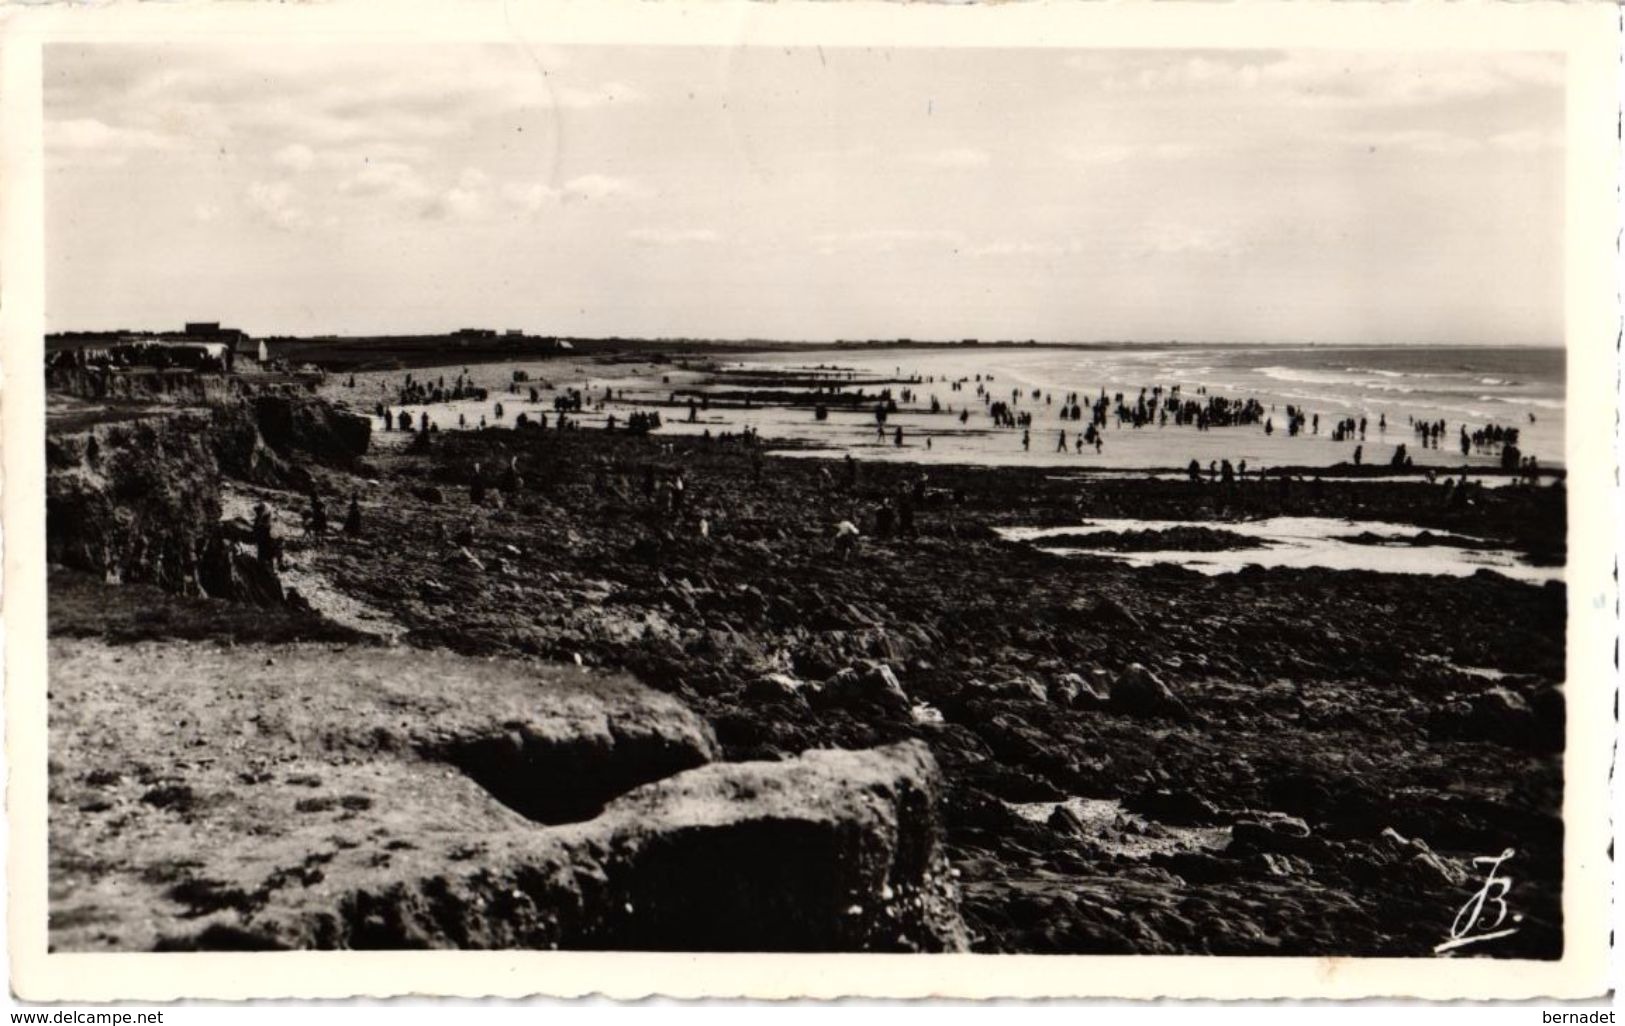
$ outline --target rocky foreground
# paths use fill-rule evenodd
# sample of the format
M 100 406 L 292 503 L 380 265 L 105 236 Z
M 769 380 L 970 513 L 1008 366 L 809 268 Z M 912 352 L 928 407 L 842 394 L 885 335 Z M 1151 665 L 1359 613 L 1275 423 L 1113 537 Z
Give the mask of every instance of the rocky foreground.
M 1255 569 L 1218 577 L 1057 555 L 998 539 L 992 526 L 1059 525 L 1110 514 L 1204 522 L 1269 513 L 1380 518 L 1486 538 L 1551 558 L 1564 533 L 1561 489 L 1495 488 L 1453 505 L 1423 481 L 1340 481 L 1288 490 L 1245 483 L 1236 494 L 1182 481 L 1099 481 L 1006 469 L 933 468 L 906 539 L 872 536 L 877 501 L 916 488 L 918 468 L 866 465 L 850 484 L 842 467 L 766 456 L 745 442 L 527 430 L 438 434 L 405 449 L 366 453 L 323 441 L 319 416 L 284 417 L 249 439 L 218 414 L 182 430 L 170 420 L 57 432 L 52 442 L 51 623 L 61 653 L 52 670 L 53 942 L 62 947 L 408 944 L 921 949 L 1093 953 L 1428 955 L 1482 881 L 1471 859 L 1513 848 L 1519 933 L 1467 954 L 1553 958 L 1561 953 L 1562 776 L 1565 592 L 1485 573 L 1459 578 Z M 671 722 L 693 724 L 695 769 L 667 766 L 640 789 L 578 801 L 568 824 L 527 804 L 528 763 L 450 759 L 454 739 L 546 708 L 499 710 L 489 679 L 571 680 L 577 663 L 629 675 L 661 693 Z M 766 864 L 729 891 L 736 869 L 706 875 L 714 856 L 592 861 L 627 844 L 620 830 L 681 824 L 694 788 L 758 841 L 733 841 L 712 821 L 717 866 Z M 648 902 L 752 901 L 764 879 L 810 888 L 816 923 L 715 926 L 703 915 L 659 916 Z M 292 670 L 303 665 L 326 710 L 315 734 L 245 735 L 250 707 Z M 499 669 L 414 678 L 416 711 L 372 742 L 373 701 L 392 707 L 395 685 L 343 686 L 409 668 L 431 651 L 500 658 Z M 291 564 L 272 581 L 257 580 L 236 518 L 257 498 L 282 511 Z M 310 485 L 338 502 L 360 496 L 362 536 L 304 542 L 292 526 Z M 170 712 L 143 687 L 89 685 L 118 653 L 176 664 Z M 205 820 L 273 834 L 212 847 L 202 864 L 148 872 Z M 91 726 L 119 709 L 171 746 L 142 773 L 130 747 Z M 598 864 L 623 913 L 532 872 Z M 483 680 L 439 744 L 411 716 L 442 721 L 429 696 Z M 465 858 L 403 781 L 438 781 L 425 799 L 487 845 Z M 232 746 L 247 737 L 265 746 L 254 758 L 314 760 L 249 784 Z M 473 506 L 468 485 L 475 461 L 494 479 L 513 459 L 519 487 Z M 756 804 L 765 781 L 793 781 L 776 792 L 816 826 L 792 827 Z M 222 705 L 207 731 L 180 726 L 201 693 Z M 847 517 L 869 536 L 844 560 L 830 534 Z M 937 794 L 949 872 L 935 864 L 933 802 Z M 346 673 L 317 673 L 313 642 L 344 646 L 321 656 Z M 111 853 L 148 835 L 151 844 L 121 867 Z M 93 750 L 101 735 L 114 765 L 58 752 Z M 344 895 L 382 895 L 358 919 Z M 677 511 L 665 482 L 680 469 L 686 486 Z M 191 788 L 186 801 L 148 801 L 165 787 Z M 367 833 L 394 823 L 408 849 Z M 754 835 L 753 814 L 778 825 Z
M 476 947 L 752 950 L 956 950 L 966 943 L 936 819 L 940 778 L 927 748 L 915 742 L 864 752 L 815 752 L 785 761 L 719 763 L 711 729 L 681 703 L 619 677 L 569 667 L 544 670 L 441 654 L 319 645 L 247 646 L 59 641 L 52 644 L 52 763 L 82 769 L 52 772 L 52 944 L 58 950 Z

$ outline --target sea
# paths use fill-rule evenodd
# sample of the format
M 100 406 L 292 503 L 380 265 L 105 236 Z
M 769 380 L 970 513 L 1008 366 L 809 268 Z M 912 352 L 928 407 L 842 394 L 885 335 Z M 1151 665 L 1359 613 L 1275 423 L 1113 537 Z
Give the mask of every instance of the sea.
M 616 399 L 579 416 L 584 429 L 668 398 L 676 389 L 739 390 L 729 377 L 763 371 L 813 372 L 873 395 L 879 388 L 911 389 L 916 399 L 888 417 L 882 438 L 870 409 L 832 410 L 822 422 L 805 406 L 710 406 L 689 423 L 685 408 L 664 407 L 662 435 L 756 431 L 765 442 L 810 442 L 800 455 L 930 463 L 1181 470 L 1193 459 L 1205 468 L 1213 460 L 1247 461 L 1250 471 L 1275 466 L 1331 467 L 1352 461 L 1357 445 L 1364 463 L 1388 464 L 1400 444 L 1417 466 L 1495 467 L 1501 459 L 1496 450 L 1473 451 L 1463 460 L 1457 432 L 1496 425 L 1518 429 L 1520 450 L 1549 468 L 1565 465 L 1566 355 L 1562 348 L 1457 346 L 1126 345 L 1077 347 L 1049 346 L 859 347 L 725 354 L 683 364 L 599 363 L 586 358 L 470 366 L 468 377 L 494 393 L 487 401 L 406 408 L 415 419 L 425 411 L 442 430 L 456 430 L 459 413 L 466 427 L 511 425 L 528 404 L 528 383 L 517 397 L 507 392 L 516 369 L 543 386 L 539 410 L 551 414 L 555 391 L 577 387 L 592 397 L 614 388 Z M 1119 426 L 1112 417 L 1099 452 L 1074 447 L 1078 423 L 1060 419 L 1065 396 L 1124 395 L 1131 403 L 1140 390 L 1178 385 L 1187 399 L 1215 395 L 1260 401 L 1273 413 L 1274 434 L 1256 425 L 1199 430 L 1173 425 Z M 325 388 L 333 397 L 367 413 L 400 382 L 404 371 L 358 373 L 355 389 L 336 374 Z M 1021 429 L 995 428 L 975 387 L 1033 417 L 1029 444 L 1024 448 Z M 1288 404 L 1320 416 L 1320 430 L 1290 437 L 1285 428 Z M 1447 422 L 1442 448 L 1423 448 L 1412 423 L 1438 419 Z M 1331 425 L 1343 418 L 1367 419 L 1366 437 L 1333 442 Z M 463 367 L 414 370 L 417 378 L 454 377 Z M 505 417 L 494 417 L 495 402 L 504 402 Z M 933 395 L 943 411 L 929 412 Z

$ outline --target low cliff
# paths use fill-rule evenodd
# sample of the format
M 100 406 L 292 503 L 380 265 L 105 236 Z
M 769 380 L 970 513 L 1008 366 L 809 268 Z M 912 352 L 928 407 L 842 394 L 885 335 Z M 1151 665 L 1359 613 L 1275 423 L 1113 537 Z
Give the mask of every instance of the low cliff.
M 110 580 L 151 583 L 173 592 L 243 599 L 263 603 L 282 600 L 273 575 L 239 553 L 221 536 L 221 479 L 228 477 L 274 486 L 303 489 L 310 487 L 309 461 L 350 468 L 367 452 L 371 424 L 364 418 L 340 412 L 322 400 L 292 393 L 235 397 L 199 408 L 149 409 L 101 423 L 83 419 L 71 430 L 48 430 L 46 445 L 47 553 L 49 561 L 100 575 Z

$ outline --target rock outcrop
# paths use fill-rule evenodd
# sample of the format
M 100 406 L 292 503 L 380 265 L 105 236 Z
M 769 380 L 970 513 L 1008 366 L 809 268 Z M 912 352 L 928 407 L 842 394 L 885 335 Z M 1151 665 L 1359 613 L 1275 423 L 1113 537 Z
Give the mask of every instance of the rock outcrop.
M 65 435 L 49 433 L 46 448 L 47 559 L 116 580 L 141 581 L 182 593 L 196 593 L 202 550 L 220 520 L 220 476 L 205 417 L 193 412 L 144 417 Z
M 47 560 L 119 581 L 150 583 L 181 594 L 205 594 L 263 605 L 282 601 L 282 590 L 273 573 L 237 556 L 236 547 L 221 536 L 221 485 L 224 477 L 284 487 L 309 488 L 312 479 L 304 464 L 312 462 L 352 468 L 368 449 L 371 424 L 364 418 L 339 411 L 320 399 L 296 394 L 271 393 L 222 400 L 206 408 L 143 408 L 79 425 L 76 430 L 50 430 L 47 437 Z
M 968 944 L 940 841 L 940 776 L 927 747 L 915 741 L 867 751 L 816 751 L 779 762 L 719 763 L 710 728 L 676 699 L 608 674 L 411 651 L 295 646 L 132 645 L 56 640 L 51 646 L 51 943 L 59 951 L 182 949 L 497 947 L 700 950 L 962 950 Z

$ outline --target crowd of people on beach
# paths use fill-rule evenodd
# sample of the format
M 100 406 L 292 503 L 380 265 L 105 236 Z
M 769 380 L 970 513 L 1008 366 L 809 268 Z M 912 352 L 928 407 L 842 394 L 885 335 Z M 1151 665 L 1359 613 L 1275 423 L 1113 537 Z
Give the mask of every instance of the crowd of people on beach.
M 1254 396 L 1232 397 L 1177 385 L 1147 385 L 1134 392 L 1100 390 L 1092 397 L 1080 390 L 1057 393 L 1034 387 L 1015 387 L 996 397 L 993 374 L 973 374 L 951 379 L 909 374 L 897 367 L 895 381 L 863 381 L 851 369 L 820 366 L 792 382 L 820 400 L 813 406 L 814 420 L 827 423 L 836 396 L 847 409 L 869 407 L 875 422 L 874 444 L 902 450 L 912 443 L 930 449 L 943 431 L 910 431 L 894 420 L 898 412 L 945 414 L 968 429 L 977 404 L 994 428 L 1019 433 L 1021 451 L 1030 452 L 1041 414 L 1057 418 L 1053 453 L 1102 453 L 1110 428 L 1187 427 L 1203 432 L 1229 428 L 1254 428 L 1273 436 L 1278 426 L 1289 437 L 1321 435 L 1321 415 L 1296 404 L 1285 404 L 1284 412 Z M 1456 426 L 1461 454 L 1498 455 L 1501 468 L 1539 475 L 1539 464 L 1520 450 L 1518 428 L 1493 423 L 1477 428 L 1412 417 L 1408 419 L 1417 443 L 1424 449 L 1440 449 L 1450 426 Z M 646 406 L 650 400 L 607 385 L 598 393 L 589 388 L 538 388 L 523 370 L 514 370 L 508 392 L 528 397 L 532 407 L 551 401 L 560 431 L 580 426 L 565 415 L 586 410 L 604 413 L 612 401 Z M 487 391 L 472 384 L 465 370 L 447 386 L 444 376 L 430 382 L 407 374 L 396 390 L 397 402 L 414 405 L 485 398 Z M 1371 435 L 1387 436 L 1387 413 L 1379 413 L 1374 421 L 1366 416 L 1338 416 L 1329 428 L 1331 441 L 1353 443 L 1349 462 L 1366 466 L 1366 444 Z M 386 431 L 433 432 L 440 429 L 426 409 L 414 420 L 406 410 L 392 411 L 381 402 L 374 408 Z M 685 423 L 698 424 L 712 409 L 711 396 L 703 389 L 671 390 L 664 404 L 686 409 Z M 608 411 L 604 427 L 644 434 L 664 426 L 659 411 L 636 409 L 622 417 Z M 459 411 L 459 429 L 505 422 L 507 412 L 500 400 L 474 424 Z M 549 428 L 548 414 L 527 409 L 512 421 L 519 427 Z M 1415 465 L 1403 443 L 1387 456 L 1386 466 L 1399 470 Z M 976 401 L 956 404 L 955 395 L 973 391 Z M 948 401 L 926 386 L 945 385 Z

